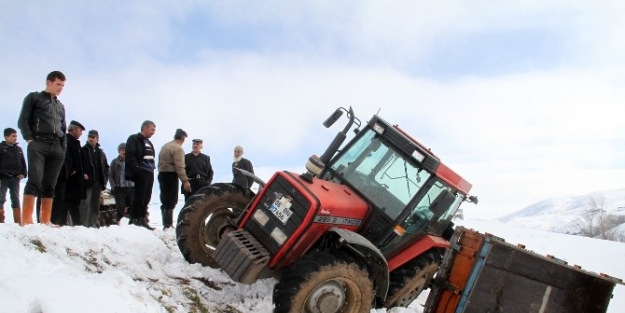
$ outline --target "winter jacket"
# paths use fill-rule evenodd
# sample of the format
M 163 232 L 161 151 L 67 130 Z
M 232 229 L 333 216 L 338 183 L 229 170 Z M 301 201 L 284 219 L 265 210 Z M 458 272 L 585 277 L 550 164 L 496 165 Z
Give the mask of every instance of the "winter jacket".
M 44 91 L 40 92 L 30 92 L 24 99 L 23 104 L 18 121 L 18 126 L 24 139 L 28 141 L 33 139 L 37 135 L 51 136 L 58 138 L 64 148 L 65 146 L 65 135 L 66 129 L 65 110 L 64 106 L 55 95 L 54 98 L 51 94 Z
M 133 182 L 137 176 L 137 174 L 141 169 L 150 171 L 150 166 L 152 171 L 155 169 L 155 152 L 154 147 L 151 141 L 140 133 L 130 135 L 127 140 L 126 145 L 125 168 L 125 179 Z
M 125 179 L 125 162 L 120 157 L 116 157 L 111 163 L 109 171 L 109 181 L 112 191 L 116 187 L 134 187 L 134 183 Z
M 20 175 L 27 176 L 27 168 L 26 163 L 22 149 L 16 144 L 12 145 L 8 145 L 5 140 L 0 143 L 0 178 L 14 177 Z
M 159 153 L 158 168 L 159 172 L 176 172 L 178 177 L 181 182 L 187 181 L 188 179 L 185 168 L 185 156 L 184 151 L 181 145 L 174 140 L 165 144 L 161 149 Z
M 196 156 L 192 153 L 185 154 L 186 175 L 191 179 L 197 179 L 198 175 L 201 178 L 205 179 L 207 184 L 210 185 L 213 179 L 214 173 L 209 156 L 202 153 Z
M 80 200 L 86 198 L 86 190 L 84 176 L 84 170 L 81 145 L 79 140 L 70 134 L 66 134 L 67 146 L 65 152 L 65 157 L 63 167 L 59 175 L 59 180 L 66 180 L 65 196 L 64 200 Z
M 254 179 L 250 177 L 245 175 L 236 169 L 238 168 L 247 171 L 251 173 L 254 173 L 253 167 L 251 161 L 242 157 L 241 160 L 237 162 L 233 162 L 232 165 L 233 179 L 232 183 L 240 186 L 246 189 L 250 189 L 253 183 L 254 183 Z
M 81 148 L 83 164 L 85 172 L 88 176 L 88 180 L 86 182 L 86 186 L 89 187 L 93 186 L 96 178 L 101 183 L 103 191 L 105 189 L 108 181 L 109 169 L 109 164 L 107 160 L 106 156 L 104 152 L 98 143 L 95 147 L 91 147 L 88 143 Z

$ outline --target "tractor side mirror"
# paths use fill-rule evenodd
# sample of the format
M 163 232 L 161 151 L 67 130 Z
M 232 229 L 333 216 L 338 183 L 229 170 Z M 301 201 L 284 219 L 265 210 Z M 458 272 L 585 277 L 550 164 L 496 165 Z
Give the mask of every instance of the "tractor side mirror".
M 456 198 L 450 191 L 446 190 L 437 196 L 434 201 L 430 206 L 430 210 L 434 215 L 437 219 L 445 213 L 451 206 L 455 202 Z
M 323 122 L 323 126 L 327 128 L 331 127 L 343 114 L 343 112 L 342 108 L 339 108 Z

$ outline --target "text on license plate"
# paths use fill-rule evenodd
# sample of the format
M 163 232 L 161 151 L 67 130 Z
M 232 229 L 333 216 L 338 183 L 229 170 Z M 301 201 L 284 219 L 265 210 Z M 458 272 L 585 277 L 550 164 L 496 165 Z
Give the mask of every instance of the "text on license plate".
M 279 199 L 273 202 L 269 209 L 283 224 L 287 224 L 286 223 L 293 213 L 290 209 L 292 203 L 289 198 L 283 196 Z

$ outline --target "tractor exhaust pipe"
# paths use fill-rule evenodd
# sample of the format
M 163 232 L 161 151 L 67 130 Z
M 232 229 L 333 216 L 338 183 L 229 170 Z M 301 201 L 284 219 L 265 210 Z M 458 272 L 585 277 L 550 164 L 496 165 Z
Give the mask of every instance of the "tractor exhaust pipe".
M 355 118 L 353 110 L 350 105 L 348 112 L 344 107 L 340 107 L 322 124 L 327 128 L 333 125 L 342 115 L 343 111 L 347 112 L 347 116 L 350 118 L 349 122 L 342 131 L 338 133 L 321 157 L 319 159 L 324 165 L 327 164 L 338 150 L 347 137 L 347 133 L 353 125 Z

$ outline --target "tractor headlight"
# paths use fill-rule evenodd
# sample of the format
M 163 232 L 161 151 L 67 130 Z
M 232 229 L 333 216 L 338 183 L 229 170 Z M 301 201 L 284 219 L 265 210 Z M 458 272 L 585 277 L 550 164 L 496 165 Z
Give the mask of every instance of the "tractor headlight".
M 276 227 L 271 233 L 271 237 L 280 245 L 281 245 L 286 241 L 287 237 L 283 231 Z
M 384 133 L 385 129 L 385 127 L 383 125 L 376 123 L 373 126 L 373 130 L 377 133 L 381 135 Z
M 254 220 L 256 220 L 260 225 L 265 226 L 268 221 L 269 221 L 269 217 L 260 209 L 257 209 L 253 215 Z
M 415 150 L 412 154 L 412 157 L 418 161 L 418 162 L 422 163 L 424 161 L 425 157 L 425 155 L 424 155 L 418 151 Z

